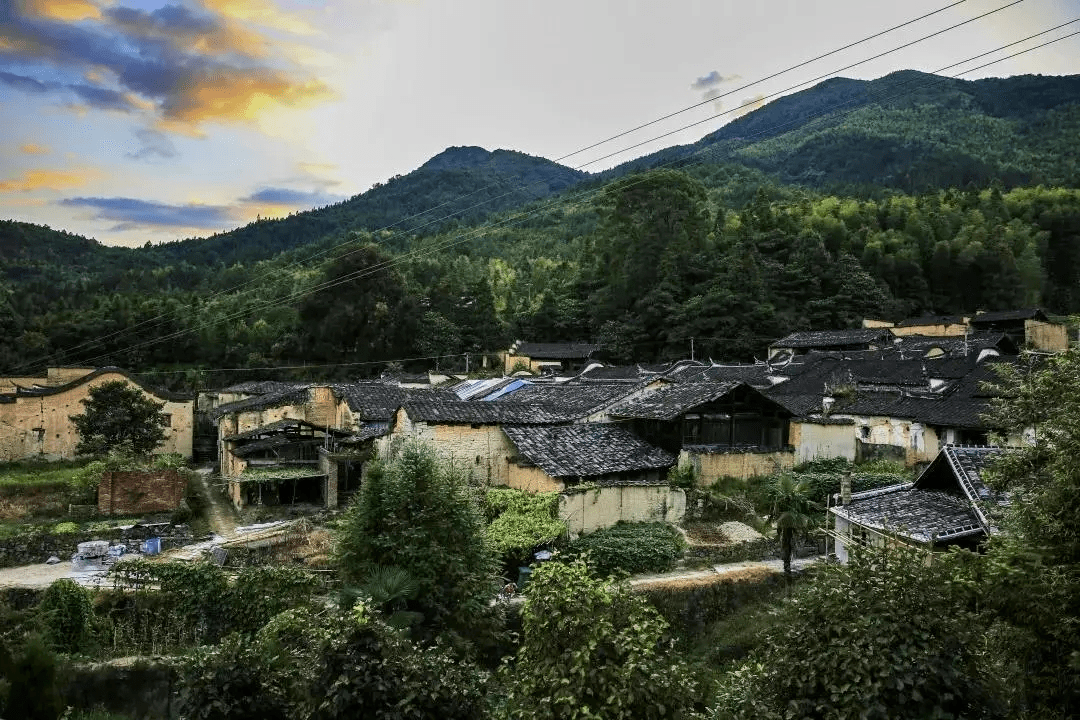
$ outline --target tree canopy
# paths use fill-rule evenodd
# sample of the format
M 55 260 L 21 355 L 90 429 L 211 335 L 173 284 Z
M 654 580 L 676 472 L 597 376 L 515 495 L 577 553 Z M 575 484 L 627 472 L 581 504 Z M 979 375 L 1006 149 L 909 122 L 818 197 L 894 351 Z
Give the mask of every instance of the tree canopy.
M 142 391 L 122 379 L 103 383 L 90 388 L 87 398 L 80 401 L 84 406 L 84 414 L 70 417 L 80 437 L 76 452 L 85 455 L 104 455 L 114 451 L 128 451 L 138 455 L 148 455 L 164 442 L 168 420 L 162 410 L 164 403 L 158 403 L 150 398 Z

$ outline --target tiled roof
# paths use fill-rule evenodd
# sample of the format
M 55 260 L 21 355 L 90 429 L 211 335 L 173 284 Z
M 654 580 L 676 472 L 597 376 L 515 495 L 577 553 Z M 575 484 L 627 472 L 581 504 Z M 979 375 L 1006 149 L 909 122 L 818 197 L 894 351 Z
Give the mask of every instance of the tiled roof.
M 539 425 L 564 423 L 574 419 L 571 415 L 543 405 L 518 403 L 492 402 L 442 401 L 408 401 L 402 405 L 411 420 L 437 424 L 492 424 Z
M 303 420 L 287 418 L 247 431 L 223 438 L 226 441 L 238 441 L 255 439 L 265 435 L 284 433 L 290 431 L 297 431 L 301 429 L 309 429 L 323 432 L 325 428 Z
M 975 315 L 970 322 L 972 325 L 1032 319 L 1046 322 L 1048 318 L 1043 310 L 1039 308 L 1028 308 L 1026 309 L 1020 309 L 1004 311 L 982 312 Z
M 772 343 L 772 347 L 787 348 L 802 348 L 856 346 L 869 344 L 891 335 L 887 329 L 881 328 L 859 328 L 846 330 L 802 331 L 793 333 Z
M 908 318 L 896 323 L 895 327 L 931 326 L 938 325 L 963 324 L 964 320 L 963 316 L 953 316 L 944 315 L 940 316 L 923 316 L 915 318 Z
M 256 381 L 247 381 L 232 385 L 220 391 L 225 393 L 248 394 L 256 395 L 285 392 L 286 391 L 303 387 L 308 387 L 311 383 L 264 380 L 258 380 Z
M 232 449 L 232 454 L 238 457 L 246 457 L 255 453 L 292 445 L 319 445 L 326 441 L 321 437 L 302 437 L 282 435 L 277 435 L 253 441 Z
M 288 390 L 260 395 L 230 403 L 223 404 L 212 410 L 208 415 L 215 420 L 230 414 L 294 404 L 305 404 L 309 398 L 308 389 L 306 385 Z
M 922 543 L 952 539 L 985 532 L 967 500 L 944 492 L 913 489 L 909 486 L 900 486 L 885 490 L 871 491 L 852 495 L 851 504 L 831 508 L 832 512 L 864 527 L 895 533 Z
M 643 441 L 623 426 L 607 423 L 589 423 L 557 427 L 520 427 L 506 426 L 503 430 L 517 448 L 521 456 L 554 478 L 587 477 L 645 470 L 664 469 L 672 466 L 676 460 L 674 456 Z
M 457 400 L 457 396 L 450 391 L 438 389 L 418 388 L 402 388 L 397 385 L 376 381 L 333 385 L 332 387 L 337 397 L 346 401 L 354 416 L 362 421 L 389 422 L 398 407 L 410 401 L 433 400 Z
M 365 423 L 356 434 L 341 439 L 341 443 L 350 444 L 368 441 L 386 435 L 389 431 L 389 423 L 383 422 L 373 422 L 371 423 Z
M 951 476 L 957 489 L 970 504 L 982 527 L 988 532 L 997 531 L 983 509 L 984 504 L 1003 504 L 1007 502 L 1006 496 L 995 493 L 986 485 L 982 478 L 982 473 L 989 464 L 1007 450 L 999 447 L 946 445 L 916 481 L 914 487 L 918 489 L 942 486 L 945 477 Z
M 539 404 L 574 417 L 583 417 L 595 411 L 608 406 L 636 390 L 637 386 L 623 383 L 595 384 L 580 384 L 561 383 L 544 385 L 538 384 L 526 385 L 495 400 L 498 404 Z
M 610 414 L 615 417 L 662 420 L 666 421 L 671 420 L 695 407 L 716 400 L 743 384 L 738 382 L 725 382 L 711 383 L 699 382 L 667 385 L 641 397 L 632 399 L 613 408 Z
M 118 374 L 148 393 L 162 399 L 179 402 L 191 400 L 190 396 L 176 393 L 152 387 L 144 383 L 128 372 L 117 367 L 107 366 L 95 370 L 64 384 L 52 386 L 36 386 L 32 388 L 26 388 L 18 387 L 15 392 L 4 395 L 8 402 L 14 402 L 18 397 L 31 396 L 35 397 L 55 395 L 87 383 L 99 377 L 109 374 Z
M 512 353 L 516 356 L 522 356 L 534 359 L 549 359 L 553 360 L 568 359 L 586 359 L 601 347 L 598 345 L 584 342 L 552 343 L 521 342 Z

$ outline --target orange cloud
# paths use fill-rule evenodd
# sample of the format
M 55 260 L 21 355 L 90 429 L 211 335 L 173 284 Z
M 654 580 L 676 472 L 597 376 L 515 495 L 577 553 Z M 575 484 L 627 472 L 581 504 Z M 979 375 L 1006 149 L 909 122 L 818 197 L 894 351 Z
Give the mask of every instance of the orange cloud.
M 99 6 L 88 0 L 22 0 L 22 11 L 27 14 L 49 19 L 72 22 L 88 19 L 100 19 L 101 13 Z
M 26 170 L 20 178 L 6 180 L 0 180 L 0 192 L 26 192 L 43 189 L 52 190 L 63 190 L 83 186 L 93 177 L 94 173 L 87 171 L 74 171 L 42 170 Z
M 302 35 L 313 35 L 317 32 L 307 21 L 294 14 L 284 13 L 274 3 L 267 0 L 201 0 L 201 5 L 207 9 L 234 20 L 243 21 Z
M 20 151 L 25 154 L 32 155 L 43 155 L 49 153 L 49 149 L 46 147 L 32 143 L 27 143 L 20 146 Z
M 319 80 L 298 81 L 290 78 L 281 73 L 271 71 L 258 75 L 247 72 L 237 71 L 225 75 L 205 78 L 203 82 L 196 82 L 182 90 L 180 96 L 170 100 L 170 106 L 166 108 L 166 119 L 194 124 L 209 120 L 224 121 L 245 121 L 255 119 L 259 114 L 276 106 L 295 107 L 305 106 L 333 96 L 331 89 Z

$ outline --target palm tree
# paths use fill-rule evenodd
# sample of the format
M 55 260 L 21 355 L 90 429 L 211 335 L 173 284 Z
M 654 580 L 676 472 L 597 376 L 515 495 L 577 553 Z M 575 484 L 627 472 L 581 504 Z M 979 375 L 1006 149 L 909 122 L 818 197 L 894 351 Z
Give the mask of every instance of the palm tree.
M 790 473 L 782 473 L 776 476 L 769 493 L 772 504 L 769 520 L 774 523 L 781 541 L 781 551 L 785 574 L 790 576 L 793 541 L 796 535 L 805 536 L 818 522 L 817 512 L 821 506 L 810 499 L 810 488 L 808 482 L 798 480 Z

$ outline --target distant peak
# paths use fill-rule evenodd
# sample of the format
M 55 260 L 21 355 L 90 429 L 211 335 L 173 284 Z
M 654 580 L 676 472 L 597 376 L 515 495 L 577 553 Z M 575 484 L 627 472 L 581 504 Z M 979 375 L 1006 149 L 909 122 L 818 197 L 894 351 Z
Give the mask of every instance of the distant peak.
M 452 146 L 434 156 L 421 166 L 421 169 L 443 170 L 467 167 L 474 167 L 487 163 L 493 154 L 482 147 L 474 146 Z

